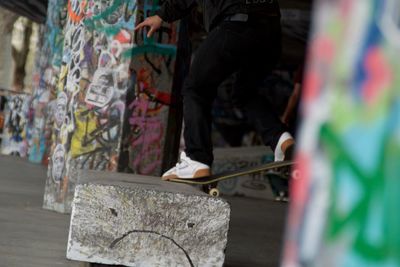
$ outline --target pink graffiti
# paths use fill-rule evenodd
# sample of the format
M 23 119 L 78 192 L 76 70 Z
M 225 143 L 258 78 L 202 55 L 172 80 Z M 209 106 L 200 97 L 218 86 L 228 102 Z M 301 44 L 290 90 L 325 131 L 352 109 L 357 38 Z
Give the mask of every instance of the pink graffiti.
M 133 127 L 134 135 L 131 145 L 137 153 L 134 157 L 133 164 L 134 169 L 141 174 L 150 174 L 156 170 L 161 164 L 161 140 L 163 136 L 163 129 L 162 124 L 159 118 L 150 115 L 151 111 L 150 105 L 154 104 L 147 98 L 145 94 L 140 94 L 132 103 L 129 108 L 133 111 L 131 118 L 129 120 L 130 125 Z
M 383 53 L 379 47 L 372 47 L 368 52 L 365 62 L 365 67 L 367 74 L 368 79 L 365 84 L 363 90 L 363 96 L 365 100 L 368 104 L 372 104 L 379 99 L 378 95 L 383 89 L 387 89 L 390 84 L 392 80 L 392 76 L 391 69 Z
M 303 217 L 303 213 L 308 200 L 308 192 L 311 180 L 311 159 L 308 154 L 300 152 L 296 156 L 296 161 L 297 163 L 296 168 L 299 174 L 299 176 L 291 180 L 290 187 L 291 202 L 290 209 L 288 217 L 287 238 L 287 242 L 285 246 L 284 257 L 286 264 L 290 265 L 295 263 L 298 258 L 298 247 L 297 242 L 298 238 L 297 234 L 302 224 Z
M 305 88 L 304 92 L 303 99 L 306 103 L 313 101 L 319 94 L 320 90 L 322 87 L 322 81 L 324 81 L 324 74 L 327 73 L 327 69 L 330 65 L 334 57 L 336 50 L 333 42 L 330 38 L 325 36 L 321 36 L 313 41 L 312 47 L 310 48 L 310 52 L 309 59 L 319 59 L 312 62 L 308 68 L 306 77 L 305 82 Z

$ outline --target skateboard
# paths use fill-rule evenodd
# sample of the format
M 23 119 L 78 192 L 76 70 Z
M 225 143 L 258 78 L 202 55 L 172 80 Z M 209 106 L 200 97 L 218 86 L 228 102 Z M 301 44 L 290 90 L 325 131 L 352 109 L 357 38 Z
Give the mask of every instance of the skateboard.
M 241 176 L 246 175 L 263 172 L 270 172 L 275 174 L 284 179 L 288 180 L 291 175 L 290 168 L 296 163 L 293 161 L 284 161 L 280 162 L 272 162 L 264 164 L 259 166 L 246 168 L 236 171 L 229 171 L 209 176 L 192 179 L 185 179 L 177 178 L 168 180 L 171 182 L 181 183 L 193 185 L 199 185 L 203 186 L 203 191 L 204 191 L 214 197 L 218 197 L 220 193 L 217 187 L 217 183 L 221 181 Z

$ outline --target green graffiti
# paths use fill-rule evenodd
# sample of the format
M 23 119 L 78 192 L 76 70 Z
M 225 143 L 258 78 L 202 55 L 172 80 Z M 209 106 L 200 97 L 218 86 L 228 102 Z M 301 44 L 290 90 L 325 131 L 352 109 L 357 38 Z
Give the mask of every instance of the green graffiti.
M 148 44 L 150 45 L 145 45 L 139 46 L 126 50 L 123 54 L 124 57 L 133 57 L 147 53 L 150 54 L 162 55 L 167 56 L 175 56 L 177 52 L 177 48 L 174 46 L 168 47 L 170 46 L 163 46 L 155 44 Z
M 89 23 L 105 19 L 116 11 L 120 8 L 122 4 L 128 4 L 129 2 L 129 0 L 114 0 L 110 6 L 99 14 L 95 15 L 89 19 L 85 21 L 85 23 Z
M 152 5 L 151 12 L 150 14 L 152 15 L 156 14 L 155 13 L 159 8 L 159 0 L 154 0 Z
M 129 21 L 125 22 L 133 25 L 134 20 L 133 19 L 133 12 L 136 8 L 136 5 L 131 6 L 129 0 L 114 0 L 111 5 L 106 9 L 100 13 L 84 20 L 84 23 L 88 30 L 95 30 L 98 32 L 104 32 L 107 36 L 111 36 L 115 35 L 120 32 L 121 26 L 117 24 L 115 25 L 108 25 L 101 22 L 105 20 L 119 10 L 125 7 L 131 7 L 125 9 L 130 9 L 123 11 L 128 13 Z M 132 14 L 129 13 L 130 10 Z
M 333 128 L 326 124 L 321 129 L 321 140 L 323 144 L 327 149 L 330 156 L 334 171 L 331 192 L 331 199 L 340 200 L 343 195 L 338 191 L 339 187 L 340 179 L 345 179 L 340 175 L 346 172 L 351 175 L 344 176 L 348 179 L 351 178 L 358 186 L 361 193 L 355 204 L 350 202 L 352 209 L 346 213 L 340 210 L 339 201 L 332 201 L 329 213 L 329 221 L 326 236 L 329 242 L 336 243 L 342 236 L 354 236 L 354 242 L 352 247 L 355 253 L 361 256 L 365 259 L 375 262 L 383 262 L 391 258 L 400 264 L 400 235 L 390 237 L 390 233 L 399 233 L 400 214 L 397 212 L 397 208 L 389 203 L 400 203 L 400 179 L 396 179 L 399 169 L 397 165 L 391 167 L 391 172 L 388 163 L 388 151 L 394 148 L 390 141 L 390 127 L 387 127 L 386 132 L 381 140 L 381 150 L 375 158 L 379 159 L 377 164 L 373 171 L 368 172 L 364 170 L 357 164 L 357 160 L 352 158 L 349 154 L 345 146 L 340 140 L 340 136 L 336 134 Z M 371 240 L 369 230 L 370 224 L 376 216 L 381 216 L 374 219 L 380 222 L 378 225 L 373 225 L 374 232 L 378 231 L 378 236 Z M 396 200 L 389 200 L 395 196 Z M 390 180 L 391 187 L 387 186 Z

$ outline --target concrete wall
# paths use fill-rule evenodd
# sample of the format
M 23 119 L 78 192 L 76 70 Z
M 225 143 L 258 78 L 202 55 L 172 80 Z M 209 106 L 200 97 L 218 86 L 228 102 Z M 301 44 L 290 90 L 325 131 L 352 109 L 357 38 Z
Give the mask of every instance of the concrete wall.
M 13 95 L 7 96 L 7 101 L 4 112 L 4 124 L 2 137 L 1 144 L 1 153 L 5 155 L 17 155 L 22 157 L 26 157 L 28 152 L 28 145 L 26 141 L 27 129 L 27 120 L 31 96 L 24 94 L 17 94 Z
M 164 141 L 165 139 L 172 86 L 174 75 L 178 36 L 176 24 L 166 25 L 152 39 L 147 39 L 144 32 L 134 33 L 134 26 L 146 16 L 157 9 L 158 5 L 150 1 L 136 2 L 127 0 L 101 1 L 77 1 L 69 1 L 67 20 L 64 31 L 64 47 L 55 103 L 54 126 L 49 165 L 44 201 L 44 208 L 65 212 L 70 211 L 76 179 L 76 172 L 81 169 L 89 169 L 115 171 L 120 170 L 138 173 L 159 175 L 161 171 Z
M 34 72 L 33 97 L 30 106 L 30 111 L 31 115 L 29 119 L 30 128 L 29 145 L 29 160 L 36 163 L 47 162 L 51 140 L 52 131 L 53 127 L 55 110 L 54 110 L 57 88 L 62 60 L 64 41 L 64 33 L 63 31 L 66 20 L 67 0 L 50 0 L 48 6 L 48 14 L 46 23 L 41 29 L 40 38 L 40 42 L 38 46 L 36 60 L 36 66 Z
M 110 3 L 102 2 L 70 1 L 68 5 L 68 14 L 66 26 L 61 70 L 57 95 L 53 141 L 51 151 L 44 200 L 44 207 L 62 212 L 70 209 L 75 183 L 75 175 L 77 170 L 83 168 L 115 171 L 117 167 L 125 111 L 127 90 L 131 87 L 129 71 L 129 67 L 131 60 L 129 51 L 133 48 L 133 28 L 136 20 L 134 3 L 127 1 L 114 1 Z
M 179 34 L 177 25 L 165 24 L 150 40 L 146 36 L 146 30 L 139 32 L 135 35 L 135 43 L 139 46 L 133 50 L 133 57 L 131 66 L 131 70 L 135 80 L 135 87 L 133 100 L 129 101 L 128 110 L 128 119 L 130 137 L 128 142 L 129 152 L 129 167 L 134 173 L 160 175 L 164 153 L 168 124 L 169 107 L 172 100 L 172 89 L 174 77 L 177 52 L 177 46 Z M 145 16 L 159 7 L 158 1 L 148 0 L 138 1 L 138 20 L 143 20 Z M 170 143 L 174 137 L 170 135 L 168 139 Z
M 0 32 L 2 36 L 0 47 L 0 90 L 0 95 L 5 96 L 8 101 L 4 113 L 5 122 L 0 153 L 8 155 L 17 155 L 23 157 L 28 156 L 29 139 L 30 133 L 29 128 L 30 116 L 29 107 L 31 99 L 30 94 L 32 90 L 32 68 L 35 51 L 31 51 L 37 40 L 37 26 L 25 18 L 19 17 L 11 11 L 0 9 Z
M 269 147 L 261 146 L 257 147 L 225 148 L 218 148 L 214 150 L 215 160 L 213 166 L 213 173 L 216 174 L 228 171 L 236 171 L 241 169 L 260 165 L 268 162 L 273 161 L 273 153 Z M 218 188 L 222 194 L 231 196 L 235 195 L 258 198 L 261 199 L 273 199 L 273 195 L 268 178 L 259 173 L 259 174 L 248 175 L 223 181 L 218 184 Z
M 12 85 L 13 77 L 13 69 L 12 48 L 11 41 L 12 35 L 13 25 L 18 17 L 17 15 L 7 10 L 0 8 L 0 32 L 1 36 L 0 49 L 0 62 L 3 62 L 0 65 L 0 88 L 7 89 L 11 89 Z

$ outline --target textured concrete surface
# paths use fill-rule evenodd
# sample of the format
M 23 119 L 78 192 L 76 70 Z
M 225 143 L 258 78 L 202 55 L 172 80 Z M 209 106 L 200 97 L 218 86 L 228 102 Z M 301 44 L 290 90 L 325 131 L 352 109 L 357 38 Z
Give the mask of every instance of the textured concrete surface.
M 70 267 L 76 267 L 81 266 L 75 261 L 70 261 L 66 259 L 69 220 L 70 216 L 47 211 L 41 209 L 43 194 L 43 190 L 46 178 L 46 169 L 42 166 L 29 163 L 19 158 L 0 156 L 0 267 L 53 267 L 57 266 Z M 224 267 L 274 267 L 278 266 L 282 244 L 282 237 L 287 204 L 250 198 L 230 197 L 225 197 L 231 205 L 231 219 Z
M 261 146 L 255 147 L 225 148 L 214 149 L 215 160 L 213 166 L 213 173 L 217 174 L 227 171 L 233 171 L 254 166 L 257 166 L 267 162 L 273 161 L 273 153 L 269 147 Z M 232 179 L 230 179 L 220 182 L 218 187 L 223 195 L 232 196 L 236 195 L 262 199 L 268 199 L 270 200 L 274 198 L 268 179 L 258 172 L 257 174 L 247 175 Z
M 0 44 L 0 62 L 3 64 L 0 64 L 0 88 L 11 89 L 12 85 L 13 76 L 14 64 L 12 57 L 12 46 L 11 42 L 13 25 L 18 17 L 18 15 L 9 11 L 9 10 L 0 7 L 0 17 L 1 15 L 0 24 L 1 41 Z
M 230 215 L 230 208 L 228 203 L 220 198 L 213 198 L 187 185 L 176 184 L 161 181 L 160 178 L 92 171 L 82 173 L 80 177 L 89 177 L 90 182 L 85 181 L 77 186 L 73 205 L 67 255 L 70 259 L 108 264 L 119 264 L 129 266 L 222 266 L 224 262 Z M 97 177 L 99 181 L 93 181 Z

